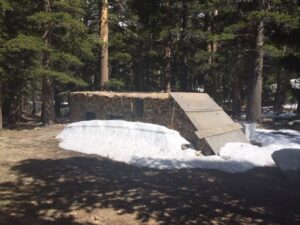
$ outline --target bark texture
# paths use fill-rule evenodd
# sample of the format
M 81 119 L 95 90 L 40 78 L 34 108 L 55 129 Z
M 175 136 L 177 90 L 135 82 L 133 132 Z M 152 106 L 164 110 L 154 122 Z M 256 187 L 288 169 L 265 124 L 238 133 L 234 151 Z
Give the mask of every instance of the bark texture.
M 41 118 L 43 126 L 47 126 L 53 124 L 55 119 L 54 106 L 53 83 L 52 78 L 49 77 L 45 75 L 43 76 L 42 91 L 42 111 Z M 51 38 L 51 23 L 49 23 L 45 25 L 44 29 L 44 33 L 43 37 L 46 44 L 50 44 Z M 48 51 L 44 51 L 43 54 L 43 65 L 45 69 L 49 69 L 50 59 L 50 54 Z M 44 10 L 46 13 L 51 11 L 51 0 L 44 0 Z
M 168 40 L 165 40 L 164 45 L 164 51 L 165 57 L 164 55 L 165 63 L 164 68 L 163 87 L 164 92 L 170 92 L 171 90 L 172 69 L 171 61 L 172 47 L 172 35 L 169 34 L 169 36 Z M 165 11 L 166 16 L 165 21 L 165 22 L 170 28 L 172 24 L 172 22 L 171 1 L 169 0 L 167 2 L 166 0 Z
M 100 34 L 101 42 L 103 43 L 101 49 L 101 59 L 100 78 L 100 88 L 104 88 L 105 84 L 108 82 L 109 78 L 109 73 L 108 54 L 108 5 L 108 0 L 103 0 L 102 5 L 101 11 L 100 13 L 101 17 L 100 22 Z
M 242 73 L 242 54 L 240 53 L 238 53 L 235 65 L 234 64 L 234 68 L 232 72 L 232 115 L 234 118 L 238 118 L 240 116 L 241 110 L 241 81 L 240 77 Z
M 285 102 L 287 96 L 288 90 L 290 86 L 290 82 L 285 70 L 282 66 L 278 66 L 277 74 L 276 79 L 276 84 L 277 84 L 274 102 L 273 108 L 274 106 L 274 112 L 279 113 L 281 113 L 283 110 L 283 106 Z M 284 46 L 283 49 L 283 54 L 287 53 L 286 52 L 286 46 Z
M 217 89 L 216 91 L 217 83 L 217 78 L 215 74 L 213 72 L 212 74 L 211 68 L 208 72 L 207 77 L 205 88 L 205 92 L 206 92 L 212 96 L 212 97 L 216 97 L 217 95 Z M 207 44 L 207 51 L 209 54 L 208 59 L 208 63 L 209 65 L 213 65 L 216 59 L 215 58 L 215 53 L 217 52 L 217 48 L 218 44 L 216 41 L 208 41 Z M 214 10 L 214 11 L 208 14 L 207 23 L 207 31 L 213 34 L 215 31 L 215 26 L 214 22 L 215 18 L 214 17 L 218 16 L 218 10 Z
M 166 59 L 165 69 L 164 74 L 165 72 L 164 83 L 164 91 L 167 92 L 171 92 L 171 75 L 172 77 L 171 70 L 171 49 L 170 47 L 166 47 L 165 50 L 165 61 Z
M 2 110 L 2 87 L 0 82 L 0 131 L 3 127 L 3 123 Z
M 248 93 L 248 99 L 246 113 L 246 121 L 251 123 L 255 122 L 260 123 L 262 122 L 261 112 L 262 102 L 261 104 L 262 98 L 261 99 L 262 93 L 262 86 L 263 64 L 263 59 L 264 55 L 263 51 L 264 39 L 264 21 L 262 20 L 257 24 L 256 29 L 256 36 L 255 49 L 254 68 L 252 76 L 250 78 L 250 85 Z

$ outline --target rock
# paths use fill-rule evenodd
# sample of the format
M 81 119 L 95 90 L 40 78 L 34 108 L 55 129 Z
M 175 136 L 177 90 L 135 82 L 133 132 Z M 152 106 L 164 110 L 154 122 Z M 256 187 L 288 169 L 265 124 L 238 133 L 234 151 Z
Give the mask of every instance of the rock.
M 300 184 L 300 149 L 284 149 L 277 151 L 272 154 L 272 157 L 276 164 L 280 169 L 283 173 L 291 182 Z
M 195 151 L 195 155 L 198 156 L 203 156 L 202 151 Z
M 185 150 L 191 148 L 193 147 L 189 144 L 182 144 L 181 147 L 182 150 Z

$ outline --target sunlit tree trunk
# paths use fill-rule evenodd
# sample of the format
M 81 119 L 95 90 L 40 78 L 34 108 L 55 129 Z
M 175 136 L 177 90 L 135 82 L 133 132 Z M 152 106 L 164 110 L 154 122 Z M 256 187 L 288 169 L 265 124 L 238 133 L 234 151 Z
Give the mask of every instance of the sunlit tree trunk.
M 109 74 L 108 53 L 108 10 L 109 5 L 108 4 L 108 0 L 103 0 L 102 2 L 102 6 L 100 10 L 101 11 L 100 14 L 100 38 L 102 43 L 101 52 L 101 61 L 100 66 L 101 64 L 100 73 L 100 86 L 101 90 L 105 85 L 107 81 L 108 83 L 109 78 Z

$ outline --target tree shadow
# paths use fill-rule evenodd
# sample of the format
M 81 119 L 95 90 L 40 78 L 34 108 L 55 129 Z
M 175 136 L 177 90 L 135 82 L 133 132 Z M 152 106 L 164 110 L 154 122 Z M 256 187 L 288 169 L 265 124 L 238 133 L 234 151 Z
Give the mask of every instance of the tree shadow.
M 32 159 L 23 161 L 11 169 L 17 173 L 18 177 L 14 183 L 0 183 L 1 200 L 6 202 L 5 206 L 0 208 L 0 224 L 79 224 L 71 213 L 75 210 L 83 210 L 90 212 L 95 209 L 113 208 L 121 214 L 134 213 L 137 221 L 141 224 L 153 220 L 160 224 L 286 224 L 300 224 L 300 194 L 297 187 L 287 182 L 280 176 L 280 172 L 275 168 L 258 168 L 245 173 L 231 174 L 215 170 L 192 169 L 170 170 L 161 170 L 136 167 L 95 156 L 78 156 L 73 158 L 38 160 Z

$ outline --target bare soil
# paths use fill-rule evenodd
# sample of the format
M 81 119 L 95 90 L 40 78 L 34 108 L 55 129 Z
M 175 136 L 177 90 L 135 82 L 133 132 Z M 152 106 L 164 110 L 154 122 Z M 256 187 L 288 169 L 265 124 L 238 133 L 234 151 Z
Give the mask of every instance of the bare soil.
M 42 128 L 0 131 L 0 224 L 16 225 L 20 224 L 79 225 L 105 224 L 109 225 L 144 224 L 260 224 L 300 224 L 300 188 L 295 184 L 290 183 L 277 168 L 257 168 L 246 173 L 231 174 L 215 170 L 187 169 L 175 170 L 159 170 L 135 167 L 96 156 L 76 153 L 59 149 L 55 136 L 63 129 L 63 124 L 47 128 Z

